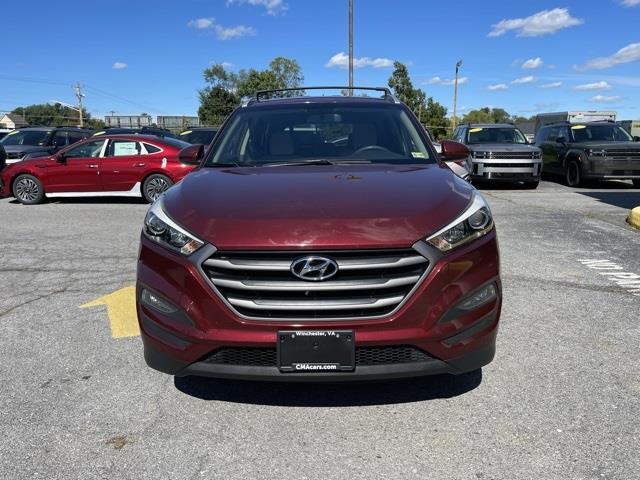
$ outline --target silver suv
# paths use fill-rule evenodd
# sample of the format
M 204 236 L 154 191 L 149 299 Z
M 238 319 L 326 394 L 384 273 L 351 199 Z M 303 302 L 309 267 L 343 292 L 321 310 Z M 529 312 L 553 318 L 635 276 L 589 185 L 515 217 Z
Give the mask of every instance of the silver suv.
M 534 188 L 538 186 L 542 170 L 542 157 L 540 148 L 529 145 L 523 133 L 516 126 L 509 124 L 464 124 L 457 127 L 452 139 L 466 145 L 471 150 L 473 167 L 472 175 L 472 181 L 522 181 L 526 187 Z

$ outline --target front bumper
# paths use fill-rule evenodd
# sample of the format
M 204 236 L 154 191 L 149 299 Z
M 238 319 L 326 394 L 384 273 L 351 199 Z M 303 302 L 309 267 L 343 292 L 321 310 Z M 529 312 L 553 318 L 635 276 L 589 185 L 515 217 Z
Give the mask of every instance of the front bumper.
M 636 158 L 628 159 L 600 158 L 594 158 L 590 157 L 583 164 L 583 175 L 585 178 L 598 179 L 640 179 L 640 159 Z
M 539 181 L 542 171 L 542 160 L 533 161 L 529 160 L 510 159 L 490 160 L 479 160 L 473 159 L 473 168 L 472 179 L 477 180 L 532 181 Z
M 486 365 L 493 359 L 501 305 L 501 289 L 496 231 L 448 255 L 434 254 L 432 268 L 401 308 L 382 318 L 313 321 L 308 319 L 272 320 L 245 318 L 232 311 L 203 275 L 196 260 L 172 253 L 142 237 L 138 270 L 137 293 L 137 310 L 146 361 L 150 367 L 177 376 L 193 375 L 260 380 L 293 381 L 341 381 L 397 378 L 445 373 L 460 374 Z M 247 364 L 216 363 L 211 360 L 221 349 L 248 348 L 264 351 L 275 348 L 278 330 L 293 329 L 321 330 L 353 329 L 356 336 L 356 349 L 379 346 L 408 346 L 422 353 L 421 361 L 368 364 L 357 364 L 354 372 L 310 373 L 281 373 L 275 363 Z M 471 311 L 460 311 L 455 305 L 482 286 L 492 282 L 497 286 L 498 297 Z M 166 315 L 140 301 L 143 288 L 156 293 L 177 307 L 177 312 Z

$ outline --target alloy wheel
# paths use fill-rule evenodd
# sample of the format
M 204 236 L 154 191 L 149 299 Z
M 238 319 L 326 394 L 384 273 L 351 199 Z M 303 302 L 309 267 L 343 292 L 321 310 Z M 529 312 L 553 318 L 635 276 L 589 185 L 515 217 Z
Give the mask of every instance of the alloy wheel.
M 169 188 L 169 183 L 165 179 L 158 177 L 152 179 L 147 183 L 145 191 L 147 197 L 154 201 L 164 192 Z
M 39 186 L 36 182 L 29 178 L 21 178 L 16 182 L 14 189 L 16 197 L 20 200 L 26 202 L 33 202 L 37 199 L 40 192 Z

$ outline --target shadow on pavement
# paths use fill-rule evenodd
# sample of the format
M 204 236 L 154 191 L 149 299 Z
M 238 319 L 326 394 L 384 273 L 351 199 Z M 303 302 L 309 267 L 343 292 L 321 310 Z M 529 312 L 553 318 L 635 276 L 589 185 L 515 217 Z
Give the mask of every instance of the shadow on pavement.
M 578 193 L 585 196 L 590 197 L 604 203 L 618 207 L 629 209 L 640 206 L 640 193 L 631 191 L 613 192 L 592 191 L 588 192 L 580 191 Z
M 460 375 L 441 375 L 383 382 L 353 383 L 342 384 L 310 383 L 255 382 L 235 380 L 227 380 L 199 377 L 174 377 L 174 383 L 177 389 L 186 394 L 204 400 L 212 400 L 260 405 L 306 407 L 342 407 L 380 405 L 406 403 L 454 397 L 464 394 L 478 387 L 482 380 L 482 369 Z

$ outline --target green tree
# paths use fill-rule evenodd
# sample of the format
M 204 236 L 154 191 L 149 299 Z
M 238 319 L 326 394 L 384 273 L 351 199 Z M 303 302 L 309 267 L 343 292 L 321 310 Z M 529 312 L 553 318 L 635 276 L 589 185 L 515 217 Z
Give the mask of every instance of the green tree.
M 241 70 L 237 73 L 227 70 L 223 64 L 217 64 L 213 65 L 204 70 L 203 75 L 207 85 L 198 92 L 200 101 L 199 115 L 202 122 L 209 124 L 219 124 L 228 116 L 239 103 L 242 97 L 255 95 L 256 91 L 286 88 L 295 88 L 300 86 L 304 78 L 300 67 L 296 60 L 283 57 L 276 57 L 270 63 L 266 70 L 257 70 L 252 68 L 248 70 Z M 299 92 L 293 91 L 277 96 L 293 96 Z
M 529 118 L 515 115 L 515 116 L 510 115 L 507 111 L 501 108 L 496 108 L 485 107 L 478 109 L 469 111 L 463 116 L 462 121 L 464 123 L 513 123 L 527 121 L 532 121 L 534 117 Z
M 388 84 L 397 98 L 408 106 L 413 112 L 417 114 L 422 106 L 424 107 L 426 99 L 426 95 L 423 90 L 414 88 L 413 84 L 410 79 L 407 66 L 398 61 L 394 61 L 394 70 L 388 81 Z
M 77 111 L 58 103 L 53 104 L 35 104 L 24 107 L 19 107 L 10 112 L 18 115 L 23 116 L 28 123 L 33 125 L 54 126 L 75 126 L 79 125 L 79 115 Z M 83 107 L 83 118 L 85 126 L 92 128 L 103 128 L 105 123 L 100 120 L 92 118 L 90 114 Z
M 199 91 L 200 106 L 198 110 L 198 115 L 202 123 L 206 125 L 218 125 L 222 124 L 226 117 L 238 106 L 239 98 L 235 93 L 220 86 L 207 87 Z
M 415 88 L 410 78 L 407 66 L 395 60 L 394 65 L 394 70 L 387 83 L 397 98 L 408 106 L 419 118 L 420 122 L 428 126 L 436 139 L 438 139 L 446 135 L 450 122 L 447 116 L 447 108 L 427 95 L 422 89 Z

